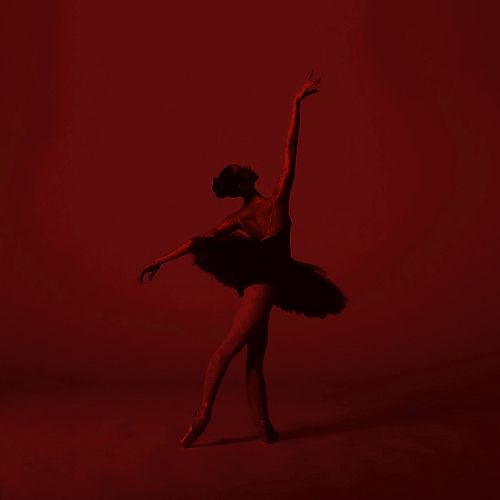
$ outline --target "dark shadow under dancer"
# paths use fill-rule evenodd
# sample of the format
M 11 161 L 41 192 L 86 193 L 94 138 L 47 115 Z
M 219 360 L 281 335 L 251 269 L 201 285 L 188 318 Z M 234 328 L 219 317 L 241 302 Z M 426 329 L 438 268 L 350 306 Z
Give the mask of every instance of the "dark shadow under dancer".
M 157 259 L 140 272 L 139 280 L 142 284 L 146 274 L 150 281 L 164 263 L 190 253 L 194 256 L 193 264 L 211 275 L 221 284 L 234 288 L 242 299 L 228 333 L 210 358 L 206 372 L 200 406 L 195 412 L 192 422 L 179 444 L 190 447 L 203 432 L 209 422 L 217 392 L 231 360 L 246 345 L 247 349 L 246 368 L 246 391 L 252 418 L 261 439 L 268 444 L 276 442 L 279 436 L 272 423 L 269 415 L 263 365 L 268 339 L 269 318 L 273 306 L 309 317 L 323 318 L 330 314 L 340 314 L 348 300 L 339 288 L 328 277 L 324 269 L 317 265 L 296 260 L 291 255 L 290 243 L 291 219 L 289 213 L 290 196 L 295 175 L 297 145 L 299 135 L 301 102 L 307 97 L 317 92 L 320 78 L 313 78 L 312 70 L 294 98 L 281 173 L 270 197 L 265 197 L 254 187 L 259 175 L 250 167 L 231 164 L 223 168 L 217 177 L 213 177 L 212 190 L 218 198 L 241 197 L 243 202 L 239 210 L 230 214 L 219 224 L 205 233 L 193 237 L 169 253 Z

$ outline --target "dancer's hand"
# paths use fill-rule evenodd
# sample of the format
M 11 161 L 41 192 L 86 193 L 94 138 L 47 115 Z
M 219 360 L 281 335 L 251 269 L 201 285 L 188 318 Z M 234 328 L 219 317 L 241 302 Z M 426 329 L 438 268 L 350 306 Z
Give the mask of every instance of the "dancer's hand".
M 150 274 L 148 278 L 148 281 L 151 281 L 154 276 L 159 270 L 162 264 L 161 262 L 156 261 L 144 268 L 140 274 L 138 280 L 142 285 L 144 277 L 147 273 L 151 273 Z
M 321 77 L 316 77 L 318 78 L 313 77 L 313 71 L 312 69 L 306 80 L 301 87 L 296 93 L 294 98 L 295 102 L 299 102 L 308 96 L 314 94 L 320 90 L 314 87 L 320 83 Z

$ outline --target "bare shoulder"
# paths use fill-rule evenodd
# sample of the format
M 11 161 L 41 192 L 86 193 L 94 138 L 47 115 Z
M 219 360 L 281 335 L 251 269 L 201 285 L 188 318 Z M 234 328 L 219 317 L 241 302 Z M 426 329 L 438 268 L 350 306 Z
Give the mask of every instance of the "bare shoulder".
M 238 221 L 251 219 L 256 217 L 255 216 L 255 211 L 256 213 L 255 207 L 246 205 L 240 208 L 236 211 L 231 214 L 231 216 L 236 218 Z
M 238 228 L 240 225 L 241 215 L 242 217 L 241 209 L 239 209 L 235 211 L 230 213 L 222 220 L 221 225 L 225 227 L 230 227 L 234 229 Z
M 238 211 L 228 214 L 222 221 L 207 231 L 201 234 L 200 237 L 211 238 L 218 237 L 232 232 L 236 230 L 241 228 L 240 217 L 239 219 Z
M 280 197 L 269 196 L 271 197 L 262 199 L 255 203 L 242 207 L 238 213 L 241 223 L 244 227 L 244 229 L 257 237 L 263 237 L 266 233 L 282 226 L 287 222 L 288 216 L 288 205 L 284 199 Z

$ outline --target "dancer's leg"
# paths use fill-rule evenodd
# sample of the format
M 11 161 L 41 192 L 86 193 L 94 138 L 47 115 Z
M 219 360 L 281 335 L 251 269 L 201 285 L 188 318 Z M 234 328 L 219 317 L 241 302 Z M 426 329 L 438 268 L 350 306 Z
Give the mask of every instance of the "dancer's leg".
M 269 419 L 268 411 L 266 383 L 263 370 L 264 356 L 266 350 L 268 339 L 268 323 L 266 320 L 259 330 L 257 335 L 253 336 L 247 343 L 246 378 L 246 384 L 247 398 L 253 420 L 264 419 Z
M 182 439 L 180 444 L 186 447 L 190 446 L 202 433 L 209 421 L 217 392 L 230 362 L 233 358 L 256 332 L 269 315 L 274 299 L 274 290 L 271 284 L 256 284 L 246 288 L 241 304 L 235 315 L 230 329 L 226 337 L 210 358 L 204 380 L 201 404 L 190 428 Z
M 210 358 L 205 376 L 202 399 L 201 408 L 211 410 L 213 406 L 218 389 L 231 360 L 252 337 L 256 335 L 269 316 L 273 303 L 273 287 L 268 284 L 256 284 L 246 288 L 241 305 L 235 315 L 230 329 L 226 337 Z
M 277 441 L 279 436 L 272 423 L 269 416 L 267 400 L 267 391 L 263 367 L 264 359 L 268 338 L 268 318 L 258 330 L 258 334 L 251 337 L 247 344 L 246 380 L 247 398 L 254 423 L 261 439 L 268 443 L 273 443 Z

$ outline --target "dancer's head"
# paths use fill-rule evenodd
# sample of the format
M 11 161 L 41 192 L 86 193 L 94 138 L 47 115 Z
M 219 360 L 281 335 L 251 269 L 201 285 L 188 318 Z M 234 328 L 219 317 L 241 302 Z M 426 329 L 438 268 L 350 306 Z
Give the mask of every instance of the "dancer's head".
M 241 166 L 237 164 L 229 164 L 221 170 L 218 176 L 213 178 L 212 189 L 216 196 L 219 198 L 231 197 L 232 198 L 241 197 L 250 192 L 254 189 L 254 185 L 259 176 L 250 166 Z

